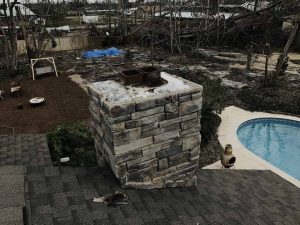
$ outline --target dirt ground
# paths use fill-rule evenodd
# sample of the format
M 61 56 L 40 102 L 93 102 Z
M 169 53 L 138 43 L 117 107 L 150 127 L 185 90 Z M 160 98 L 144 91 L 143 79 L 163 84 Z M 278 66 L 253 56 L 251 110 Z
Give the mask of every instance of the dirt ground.
M 81 120 L 89 119 L 88 104 L 88 100 L 86 94 L 79 85 L 71 81 L 67 76 L 76 74 L 81 80 L 80 74 L 86 82 L 102 81 L 109 79 L 116 79 L 119 71 L 128 68 L 138 67 L 146 65 L 151 65 L 151 53 L 149 49 L 144 47 L 130 46 L 132 47 L 122 48 L 125 52 L 130 48 L 131 56 L 129 60 L 127 57 L 118 57 L 94 59 L 82 59 L 82 53 L 86 50 L 78 50 L 62 52 L 48 53 L 55 58 L 58 70 L 65 76 L 57 78 L 50 76 L 34 81 L 27 79 L 23 82 L 23 95 L 19 97 L 6 96 L 4 101 L 0 101 L 0 125 L 7 125 L 15 128 L 16 133 L 36 133 L 47 132 L 59 124 Z M 154 65 L 167 72 L 178 75 L 198 83 L 201 76 L 216 78 L 221 78 L 224 85 L 238 93 L 244 87 L 253 87 L 262 82 L 264 78 L 264 57 L 260 55 L 255 56 L 253 60 L 252 71 L 245 71 L 246 59 L 246 55 L 239 52 L 222 50 L 199 49 L 198 54 L 193 57 L 182 58 L 177 55 L 170 55 L 161 49 L 156 49 L 154 57 Z M 286 78 L 288 86 L 284 88 L 293 95 L 295 89 L 299 91 L 300 77 L 300 64 L 298 61 L 300 54 L 291 54 L 289 55 L 291 60 Z M 30 97 L 41 96 L 46 98 L 46 103 L 40 107 L 32 108 L 28 102 Z M 3 81 L 0 80 L 0 90 L 3 89 L 9 94 L 9 80 Z M 274 65 L 277 59 L 275 54 L 270 61 L 270 70 L 274 70 Z M 18 103 L 22 103 L 25 107 L 21 110 L 17 109 Z
M 12 96 L 9 92 L 10 84 L 10 80 L 0 81 L 0 89 L 5 91 L 4 101 L 0 99 L 0 133 L 5 134 L 11 131 L 2 127 L 4 125 L 15 128 L 15 133 L 46 133 L 55 127 L 60 124 L 78 121 L 89 120 L 88 99 L 87 94 L 75 83 L 65 76 L 61 76 L 58 78 L 54 76 L 46 76 L 38 79 L 34 81 L 28 78 L 22 81 L 22 94 L 19 96 Z M 33 97 L 45 97 L 45 102 L 42 106 L 33 107 L 29 104 L 29 99 Z M 18 109 L 17 107 L 20 102 L 23 106 L 23 109 Z

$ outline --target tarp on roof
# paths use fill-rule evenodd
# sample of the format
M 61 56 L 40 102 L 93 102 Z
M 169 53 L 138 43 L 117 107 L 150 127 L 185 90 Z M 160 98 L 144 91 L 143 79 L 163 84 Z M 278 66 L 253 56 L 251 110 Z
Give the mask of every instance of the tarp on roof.
M 92 58 L 99 58 L 107 56 L 118 56 L 122 54 L 123 52 L 123 51 L 113 47 L 105 50 L 96 50 L 88 51 L 84 52 L 82 56 L 87 59 Z

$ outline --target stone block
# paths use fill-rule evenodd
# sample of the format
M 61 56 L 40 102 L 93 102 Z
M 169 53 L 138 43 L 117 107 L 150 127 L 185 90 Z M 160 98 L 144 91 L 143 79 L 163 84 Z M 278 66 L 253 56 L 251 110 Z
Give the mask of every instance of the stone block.
M 152 159 L 156 158 L 156 154 L 149 154 L 145 155 L 141 155 L 143 156 L 132 160 L 128 160 L 127 162 L 127 166 L 129 166 L 129 167 L 133 165 L 141 163 Z
M 156 165 L 152 167 L 150 167 L 136 171 L 132 172 L 131 171 L 128 175 L 128 180 L 131 181 L 136 181 L 143 180 L 143 177 L 150 176 L 151 176 L 157 172 L 157 165 Z
M 154 143 L 164 142 L 165 141 L 176 138 L 176 137 L 180 137 L 179 131 L 177 130 L 168 132 L 158 135 L 154 136 Z
M 173 94 L 175 95 L 172 95 L 165 97 L 165 101 L 168 102 L 172 103 L 177 102 L 178 102 L 178 94 Z
M 174 119 L 178 117 L 179 117 L 178 112 L 176 113 L 170 113 L 166 112 L 165 114 L 166 118 L 166 120 Z
M 151 182 L 151 177 L 149 176 L 143 178 L 143 183 L 147 182 Z
M 141 127 L 142 131 L 143 132 L 151 130 L 158 128 L 158 124 L 160 123 L 156 122 L 154 123 L 152 123 Z
M 142 125 L 142 124 L 140 120 L 129 120 L 131 121 L 126 121 L 125 124 L 125 128 L 127 129 L 131 129 L 139 127 L 143 126 Z
M 195 87 L 188 89 L 183 90 L 182 92 L 178 94 L 179 97 L 191 94 L 200 93 L 204 92 L 203 91 L 203 87 L 202 86 L 198 86 L 196 87 Z
M 142 111 L 154 108 L 161 106 L 163 106 L 171 101 L 171 100 L 164 98 L 156 98 L 158 99 L 154 99 L 146 100 L 145 99 L 142 101 L 136 102 L 136 111 Z
M 168 160 L 169 159 L 165 158 L 158 161 L 158 171 L 164 170 L 168 168 Z
M 190 120 L 182 122 L 181 123 L 181 129 L 184 130 L 190 129 L 196 127 L 194 126 L 199 126 L 200 122 L 200 119 L 198 118 Z
M 167 173 L 165 176 L 166 179 L 171 179 L 171 178 L 175 180 L 179 179 L 189 173 L 193 172 L 197 169 L 198 165 L 195 165 L 184 169 L 178 170 L 177 170 L 176 166 L 170 167 L 173 168 L 175 167 L 176 169 L 172 172 Z
M 196 163 L 189 161 L 187 162 L 185 162 L 178 165 L 176 165 L 176 169 L 180 171 L 181 170 L 192 168 L 195 168 L 195 165 L 198 163 L 194 164 Z
M 165 105 L 165 112 L 172 113 L 178 113 L 178 103 L 176 102 L 174 103 L 170 103 Z
M 121 122 L 123 123 L 119 123 L 111 125 L 112 132 L 120 132 L 125 130 L 125 122 Z
M 146 137 L 153 136 L 160 134 L 164 132 L 164 128 L 158 128 L 156 129 L 151 130 L 143 132 L 142 132 L 141 136 L 142 138 Z
M 98 90 L 96 90 L 92 87 L 88 85 L 87 88 L 89 96 L 95 97 L 96 98 L 100 100 L 101 97 L 100 96 L 99 92 L 96 91 Z
M 176 130 L 180 130 L 180 124 L 178 123 L 174 123 L 176 124 L 172 124 L 167 126 L 163 128 L 164 130 L 164 132 L 168 132 Z
M 135 104 L 133 103 L 128 103 L 130 104 L 125 104 L 113 105 L 109 106 L 108 109 L 109 116 L 113 118 L 123 116 L 125 116 L 131 113 L 135 112 Z
M 112 167 L 111 167 L 113 171 L 116 176 L 116 177 L 121 178 L 126 176 L 126 164 L 124 163 L 122 164 L 116 165 Z
M 148 110 L 143 111 L 139 111 L 131 114 L 132 115 L 132 119 L 134 120 L 149 116 L 155 114 L 163 113 L 164 111 L 164 106 L 160 106 L 160 107 L 153 108 Z
M 197 99 L 202 98 L 202 93 L 199 92 L 197 93 L 192 94 L 192 100 L 193 100 Z
M 175 170 L 175 171 L 166 175 L 165 178 L 169 180 L 173 180 L 175 182 L 178 180 L 182 180 L 186 178 L 185 174 L 181 171 L 177 170 Z
M 102 126 L 96 125 L 94 126 L 97 132 L 101 138 L 103 137 L 104 133 L 103 129 L 100 127 Z
M 157 166 L 158 159 L 156 158 L 146 161 L 136 164 L 130 165 L 127 164 L 128 172 L 130 173 L 134 171 L 138 171 L 142 169 L 144 169 L 150 167 Z
M 129 121 L 126 122 L 126 128 L 132 128 L 139 127 L 155 123 L 161 121 L 165 119 L 165 114 L 163 113 L 158 113 L 160 114 L 156 114 L 141 118 L 137 120 L 133 120 Z
M 178 154 L 177 154 L 173 156 L 171 156 L 167 159 L 170 159 L 168 160 L 169 164 L 170 167 L 175 166 L 176 166 L 182 163 L 190 161 L 189 160 L 189 152 L 183 152 Z
M 155 143 L 155 145 L 153 142 L 153 144 L 142 147 L 142 151 L 148 150 L 156 147 L 163 146 L 166 144 L 171 144 L 169 143 L 173 142 L 173 140 L 167 140 L 167 141 L 159 143 Z M 163 149 L 165 148 L 160 148 Z
M 153 177 L 153 181 L 156 180 L 161 179 L 161 178 L 166 176 L 167 175 L 175 172 L 176 170 L 176 166 L 172 166 L 174 167 L 170 167 L 166 169 L 161 171 L 157 171 L 157 173 L 153 175 L 154 179 Z
M 177 147 L 173 147 L 168 149 L 162 150 L 158 152 L 157 153 L 157 158 L 161 159 L 169 157 L 180 153 L 181 151 L 182 153 L 182 146 L 175 146 Z
M 163 183 L 155 183 L 150 181 L 148 182 L 128 182 L 124 185 L 123 186 L 124 188 L 141 189 L 150 189 L 163 188 Z
M 181 179 L 182 180 L 177 180 L 175 183 L 175 185 L 177 188 L 182 187 L 186 186 L 185 185 L 185 180 Z
M 182 122 L 194 119 L 198 117 L 198 113 L 196 112 L 194 113 L 188 114 L 181 117 L 181 122 Z
M 110 148 L 105 141 L 103 143 L 102 141 L 102 146 L 104 150 L 103 152 L 101 148 L 100 151 L 101 153 L 102 151 L 102 155 L 106 157 L 113 165 L 116 164 L 116 160 L 115 156 L 113 152 L 113 148 Z
M 198 164 L 200 156 L 199 155 L 197 156 L 191 157 L 189 160 L 194 164 Z
M 114 153 L 118 155 L 118 154 L 122 154 L 128 152 L 128 151 L 137 149 L 141 147 L 149 145 L 153 143 L 153 137 L 149 137 L 145 138 L 139 139 L 128 144 L 123 145 L 119 146 L 116 146 L 114 149 Z
M 144 117 L 140 119 L 142 126 L 150 124 L 161 121 L 165 119 L 165 115 L 164 113 L 160 113 L 160 114 L 151 115 L 151 116 Z
M 200 146 L 201 141 L 201 137 L 199 133 L 195 133 L 193 136 L 189 137 L 183 139 L 183 151 L 193 149 L 199 146 Z
M 143 154 L 143 157 L 146 158 L 153 159 L 151 158 L 156 158 L 156 153 L 151 153 L 147 154 Z
M 200 146 L 198 146 L 190 150 L 190 156 L 191 158 L 195 156 L 199 156 L 200 152 Z
M 184 95 L 186 96 L 181 96 L 179 97 L 179 101 L 180 103 L 183 102 L 191 101 L 192 99 L 192 95 Z
M 194 133 L 200 132 L 201 128 L 201 126 L 199 125 L 197 125 L 192 128 L 185 130 L 180 131 L 180 134 L 182 137 L 187 136 Z
M 180 138 L 176 138 L 172 141 L 171 146 L 172 147 L 173 147 L 177 146 L 182 145 L 183 141 L 182 137 L 178 137 Z
M 112 118 L 109 117 L 108 120 L 110 124 L 114 124 L 121 123 L 126 121 L 131 120 L 131 115 L 129 114 L 128 115 Z
M 113 149 L 113 142 L 111 140 L 111 136 L 110 136 L 106 134 L 105 133 L 102 139 L 102 142 L 107 144 L 107 146 L 111 149 Z
M 113 136 L 114 146 L 118 146 L 123 145 L 136 140 L 140 138 L 141 136 L 141 128 L 139 127 L 137 128 L 131 129 L 120 132 L 114 133 Z
M 174 187 L 174 184 L 175 182 L 171 180 L 166 180 L 164 183 L 164 187 L 169 188 Z
M 140 147 L 139 149 L 138 149 L 131 151 L 127 152 L 124 154 L 120 155 L 116 155 L 115 158 L 115 163 L 118 164 L 120 163 L 129 161 L 134 159 L 141 158 L 142 156 L 142 152 Z
M 168 126 L 172 124 L 181 122 L 183 120 L 181 119 L 183 118 L 180 117 L 176 118 L 168 120 L 161 121 L 159 124 L 159 127 L 163 128 L 164 127 Z
M 96 104 L 94 103 L 96 102 L 91 101 L 89 105 L 89 110 L 95 114 L 98 116 L 96 117 L 99 117 L 99 113 L 100 113 L 98 108 Z
M 179 116 L 185 115 L 188 114 L 195 112 L 200 111 L 202 106 L 202 99 L 195 99 L 195 100 L 184 102 L 179 104 Z
M 91 101 L 92 101 L 98 106 L 100 106 L 101 101 L 99 101 L 101 100 L 94 96 L 91 96 Z
M 152 147 L 147 146 L 143 147 L 142 146 L 142 151 L 143 155 L 148 155 L 154 153 L 155 153 L 164 149 L 168 149 L 168 148 L 172 147 L 172 141 L 170 140 L 168 141 L 156 144 L 149 145 Z

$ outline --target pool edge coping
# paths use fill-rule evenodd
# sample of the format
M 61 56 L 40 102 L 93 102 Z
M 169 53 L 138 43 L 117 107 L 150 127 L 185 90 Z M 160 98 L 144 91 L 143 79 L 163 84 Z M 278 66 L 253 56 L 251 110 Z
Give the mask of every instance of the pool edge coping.
M 230 106 L 225 108 L 219 116 L 221 117 L 221 123 L 218 130 L 218 138 L 220 143 L 223 147 L 227 144 L 231 144 L 233 147 L 233 153 L 237 158 L 235 165 L 235 169 L 256 170 L 270 170 L 283 178 L 296 186 L 300 189 L 300 181 L 293 177 L 256 155 L 241 144 L 239 140 L 237 135 L 237 131 L 240 125 L 245 122 L 252 119 L 267 118 L 275 118 L 287 119 L 296 121 L 300 122 L 300 118 L 298 117 L 280 114 L 276 114 L 260 112 L 250 112 L 234 106 Z M 222 168 L 220 160 L 203 168 L 201 169 L 220 169 Z

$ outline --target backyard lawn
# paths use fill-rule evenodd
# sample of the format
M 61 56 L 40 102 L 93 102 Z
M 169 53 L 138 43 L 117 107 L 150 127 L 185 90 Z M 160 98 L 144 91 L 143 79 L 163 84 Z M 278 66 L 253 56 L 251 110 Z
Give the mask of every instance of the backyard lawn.
M 12 127 L 15 129 L 15 133 L 19 134 L 24 133 L 44 133 L 48 132 L 59 124 L 85 120 L 89 120 L 88 100 L 88 96 L 78 85 L 74 83 L 68 78 L 62 76 L 58 78 L 54 76 L 50 76 L 41 78 L 34 81 L 29 78 L 22 81 L 22 92 L 20 96 L 17 95 L 13 96 L 10 93 L 10 84 L 11 80 L 0 81 L 0 89 L 5 91 L 4 101 L 0 99 L 0 134 L 9 134 L 8 130 L 2 127 L 4 125 Z M 45 97 L 45 104 L 32 108 L 28 100 L 33 97 Z M 19 102 L 23 105 L 23 109 L 18 109 Z

